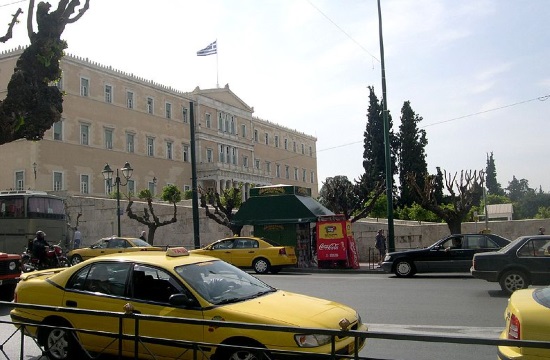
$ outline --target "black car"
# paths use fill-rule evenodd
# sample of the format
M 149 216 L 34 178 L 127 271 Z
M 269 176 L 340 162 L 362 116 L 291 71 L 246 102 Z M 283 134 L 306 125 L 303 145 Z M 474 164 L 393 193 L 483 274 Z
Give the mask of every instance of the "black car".
M 533 236 L 524 236 L 518 238 L 502 249 L 498 251 L 475 255 L 473 261 L 471 272 L 474 277 L 486 280 L 490 282 L 499 282 L 502 290 L 508 294 L 512 294 L 515 290 L 527 288 L 530 285 L 550 285 L 550 236 L 544 235 L 535 235 Z
M 437 241 L 432 245 L 426 248 L 408 250 L 396 252 L 388 253 L 381 264 L 381 268 L 387 273 L 393 273 L 399 277 L 411 277 L 417 273 L 440 272 L 469 272 L 474 254 L 481 252 L 488 252 L 497 250 L 509 244 L 510 240 L 494 234 L 453 234 Z

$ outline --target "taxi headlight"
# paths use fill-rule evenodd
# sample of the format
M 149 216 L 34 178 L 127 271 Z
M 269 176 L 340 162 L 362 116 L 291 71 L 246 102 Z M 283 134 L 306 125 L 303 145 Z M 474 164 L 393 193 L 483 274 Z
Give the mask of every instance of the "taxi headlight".
M 330 343 L 331 339 L 331 335 L 313 334 L 298 334 L 294 336 L 296 342 L 299 347 L 304 347 L 308 348 L 321 346 Z
M 391 255 L 386 255 L 384 259 L 385 263 L 386 262 L 391 260 Z
M 9 264 L 9 268 L 11 272 L 12 271 L 16 269 L 16 263 L 13 261 L 12 260 Z

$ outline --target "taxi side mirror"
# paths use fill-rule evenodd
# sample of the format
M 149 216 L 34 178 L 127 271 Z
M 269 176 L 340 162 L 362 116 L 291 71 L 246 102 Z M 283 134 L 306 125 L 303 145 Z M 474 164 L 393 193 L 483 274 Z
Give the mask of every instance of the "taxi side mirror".
M 190 299 L 186 294 L 174 294 L 170 296 L 169 301 L 170 305 L 179 306 L 185 306 L 185 307 L 189 306 L 193 306 L 195 305 L 195 301 L 194 299 Z

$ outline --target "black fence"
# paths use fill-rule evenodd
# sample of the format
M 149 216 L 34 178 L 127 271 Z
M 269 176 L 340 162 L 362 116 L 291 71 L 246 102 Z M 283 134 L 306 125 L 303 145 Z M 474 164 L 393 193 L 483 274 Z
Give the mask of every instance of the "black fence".
M 68 322 L 63 326 L 54 321 L 38 324 L 32 323 L 4 321 L 0 323 L 14 325 L 14 331 L 5 339 L 0 339 L 0 350 L 4 355 L 6 359 L 26 359 L 33 356 L 46 359 L 47 349 L 35 339 L 33 340 L 39 350 L 32 354 L 26 354 L 24 344 L 30 329 L 38 327 L 43 329 L 52 328 L 65 330 L 74 334 L 74 338 L 79 347 L 82 354 L 79 359 L 95 359 L 101 356 L 101 352 L 92 354 L 88 352 L 78 341 L 81 334 L 92 334 L 110 339 L 109 345 L 113 348 L 118 348 L 118 358 L 123 358 L 122 341 L 132 341 L 134 345 L 133 358 L 138 359 L 138 351 L 147 351 L 150 344 L 167 345 L 171 347 L 181 349 L 180 358 L 202 359 L 206 348 L 233 348 L 253 350 L 258 359 L 275 359 L 283 355 L 296 355 L 300 358 L 312 354 L 298 351 L 284 351 L 240 344 L 215 344 L 204 342 L 193 342 L 182 340 L 180 331 L 174 331 L 175 338 L 155 338 L 140 335 L 140 325 L 146 320 L 149 327 L 151 321 L 173 325 L 188 324 L 216 327 L 227 327 L 235 329 L 244 329 L 271 332 L 286 332 L 300 334 L 319 334 L 331 336 L 331 352 L 315 358 L 326 359 L 356 359 L 373 360 L 375 359 L 359 356 L 359 350 L 366 339 L 378 339 L 404 341 L 476 345 L 528 347 L 550 349 L 550 342 L 510 340 L 439 335 L 420 335 L 383 332 L 344 330 L 334 330 L 281 326 L 272 326 L 257 324 L 169 317 L 120 312 L 107 313 L 102 311 L 86 310 L 5 302 L 0 302 L 3 307 L 24 309 L 28 311 L 46 311 L 52 318 L 63 319 L 64 314 L 71 313 L 75 314 L 97 316 L 99 321 L 106 317 L 117 318 L 119 324 L 117 332 L 110 332 L 68 327 Z M 340 354 L 336 352 L 336 341 L 345 337 L 350 337 L 354 339 L 353 354 L 349 355 Z M 20 353 L 15 355 L 4 352 L 7 341 L 20 341 Z M 123 324 L 126 319 L 135 321 L 133 331 L 125 334 Z M 149 352 L 150 357 L 156 358 L 154 353 Z

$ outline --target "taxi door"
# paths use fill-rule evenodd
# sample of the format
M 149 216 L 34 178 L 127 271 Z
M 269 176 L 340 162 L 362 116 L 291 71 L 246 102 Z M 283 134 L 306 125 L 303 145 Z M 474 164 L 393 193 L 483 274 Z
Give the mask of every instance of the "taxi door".
M 238 238 L 234 242 L 231 259 L 232 264 L 238 267 L 248 267 L 252 266 L 253 259 L 257 256 L 259 249 L 259 245 L 257 240 L 246 238 Z
M 176 344 L 175 340 L 195 343 L 204 341 L 204 326 L 184 323 L 171 323 L 163 321 L 139 319 L 137 324 L 135 319 L 124 319 L 124 329 L 126 334 L 135 335 L 137 326 L 139 336 L 149 338 L 125 342 L 125 350 L 127 355 L 134 356 L 137 349 L 139 358 L 148 357 L 152 354 L 159 358 L 184 359 L 208 359 L 213 347 L 202 347 L 195 356 L 192 346 L 188 344 Z M 130 292 L 129 311 L 136 314 L 181 318 L 203 319 L 203 312 L 198 302 L 195 307 L 175 307 L 169 304 L 169 297 L 173 294 L 185 293 L 190 299 L 195 297 L 167 272 L 161 269 L 146 265 L 134 264 Z
M 228 263 L 232 263 L 232 253 L 234 245 L 234 239 L 226 239 L 217 242 L 212 245 L 211 249 L 212 253 L 206 253 L 206 255 L 212 256 L 220 259 Z

